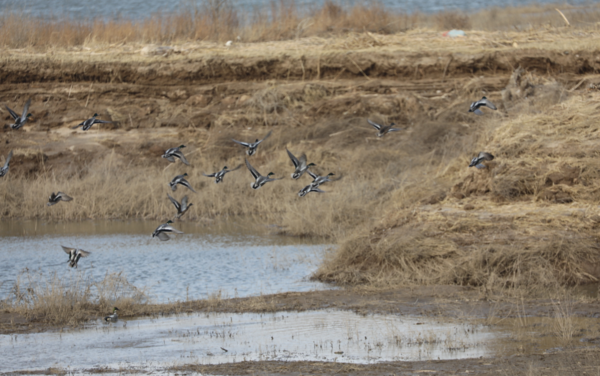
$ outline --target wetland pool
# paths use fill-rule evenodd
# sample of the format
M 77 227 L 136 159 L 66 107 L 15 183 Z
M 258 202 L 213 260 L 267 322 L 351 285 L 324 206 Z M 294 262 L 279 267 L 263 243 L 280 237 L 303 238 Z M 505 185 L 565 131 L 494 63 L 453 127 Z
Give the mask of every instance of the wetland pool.
M 308 280 L 321 261 L 327 246 L 308 240 L 270 234 L 271 229 L 240 222 L 201 224 L 189 222 L 178 222 L 173 226 L 186 233 L 164 242 L 150 236 L 159 223 L 152 221 L 91 221 L 60 223 L 47 223 L 40 221 L 14 222 L 0 222 L 0 300 L 9 297 L 15 282 L 20 276 L 22 282 L 31 277 L 46 280 L 55 273 L 60 280 L 67 281 L 79 276 L 97 281 L 102 280 L 107 273 L 122 273 L 131 284 L 145 291 L 153 302 L 163 303 L 189 299 L 203 299 L 215 293 L 223 297 L 243 297 L 292 291 L 297 292 L 332 288 L 325 284 Z M 67 266 L 68 255 L 62 250 L 61 245 L 79 248 L 91 252 L 90 256 L 80 259 L 77 270 Z

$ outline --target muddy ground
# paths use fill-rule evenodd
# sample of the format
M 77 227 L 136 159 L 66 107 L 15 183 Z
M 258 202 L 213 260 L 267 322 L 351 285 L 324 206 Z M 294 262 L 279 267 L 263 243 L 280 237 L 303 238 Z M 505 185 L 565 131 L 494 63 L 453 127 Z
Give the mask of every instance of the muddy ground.
M 245 132 L 249 126 L 308 127 L 315 123 L 335 122 L 348 127 L 364 123 L 365 118 L 376 114 L 405 125 L 423 118 L 436 123 L 452 122 L 451 132 L 473 132 L 466 111 L 471 100 L 460 97 L 465 93 L 499 95 L 517 66 L 560 84 L 564 91 L 575 94 L 596 89 L 600 59 L 598 51 L 575 45 L 579 50 L 526 48 L 517 48 L 509 38 L 484 51 L 480 45 L 475 50 L 466 42 L 455 42 L 454 49 L 411 51 L 382 39 L 363 43 L 361 51 L 311 49 L 310 43 L 300 49 L 279 50 L 271 43 L 262 50 L 240 46 L 235 50 L 213 47 L 207 50 L 178 48 L 161 55 L 142 55 L 138 47 L 120 46 L 96 50 L 37 53 L 6 51 L 0 65 L 0 102 L 19 112 L 27 99 L 32 98 L 32 118 L 22 130 L 14 131 L 6 127 L 0 128 L 0 154 L 5 155 L 14 148 L 21 151 L 11 162 L 11 173 L 34 177 L 42 171 L 72 174 L 103 153 L 115 152 L 130 159 L 132 165 L 147 165 L 184 137 L 204 152 L 215 152 L 210 143 L 214 129 L 231 132 Z M 533 300 L 521 301 L 488 295 L 482 289 L 450 286 L 431 286 L 378 291 L 347 289 L 318 292 L 281 294 L 256 298 L 192 302 L 163 306 L 150 305 L 135 316 L 170 314 L 193 311 L 228 312 L 270 312 L 282 310 L 346 309 L 362 313 L 468 317 L 479 320 L 489 317 L 510 318 L 529 316 L 552 316 L 556 308 L 552 301 Z M 598 373 L 598 348 L 577 348 L 571 341 L 568 346 L 549 352 L 513 350 L 492 359 L 389 363 L 368 365 L 304 362 L 295 363 L 261 362 L 175 368 L 173 372 L 182 373 L 299 375 L 304 374 L 531 374 L 550 375 Z M 4 313 L 0 315 L 0 327 L 3 334 L 56 330 L 14 314 Z M 575 302 L 573 317 L 597 317 L 597 291 L 588 299 Z M 96 113 L 113 124 L 96 126 L 87 132 L 70 128 Z M 575 335 L 576 340 L 595 337 L 597 328 Z M 0 116 L 6 125 L 10 119 L 8 112 L 1 107 Z M 430 149 L 443 135 L 431 135 Z M 218 151 L 225 155 L 232 146 Z M 111 372 L 107 368 L 92 372 Z

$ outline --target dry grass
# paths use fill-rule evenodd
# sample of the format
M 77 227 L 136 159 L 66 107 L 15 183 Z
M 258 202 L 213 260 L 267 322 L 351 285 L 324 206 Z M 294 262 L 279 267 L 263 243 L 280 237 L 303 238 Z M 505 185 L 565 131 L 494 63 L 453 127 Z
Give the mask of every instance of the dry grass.
M 345 240 L 339 250 L 327 260 L 316 275 L 318 279 L 347 284 L 365 283 L 380 286 L 403 284 L 462 284 L 495 288 L 518 287 L 535 294 L 565 284 L 570 285 L 598 280 L 597 261 L 600 254 L 597 231 L 599 221 L 597 188 L 600 183 L 597 145 L 600 98 L 597 94 L 574 96 L 566 100 L 567 93 L 551 82 L 536 87 L 527 100 L 506 96 L 507 118 L 492 115 L 479 126 L 483 128 L 479 141 L 470 148 L 472 156 L 481 150 L 489 151 L 497 157 L 482 171 L 467 168 L 469 155 L 436 163 L 435 173 L 395 190 L 392 194 L 391 204 L 376 225 Z M 521 72 L 516 72 L 505 93 L 514 89 L 515 81 L 526 87 Z M 437 186 L 439 190 L 433 194 L 421 188 Z
M 327 0 L 321 8 L 309 10 L 297 5 L 294 1 L 274 0 L 265 8 L 255 10 L 248 15 L 238 12 L 231 2 L 220 0 L 204 0 L 202 4 L 183 9 L 173 14 L 156 14 L 146 19 L 137 21 L 125 19 L 113 20 L 82 20 L 78 21 L 52 18 L 34 19 L 16 12 L 3 14 L 0 18 L 0 45 L 15 48 L 34 47 L 39 49 L 99 44 L 150 43 L 168 44 L 173 42 L 205 40 L 222 42 L 239 38 L 244 42 L 284 40 L 315 36 L 327 36 L 367 31 L 383 34 L 391 34 L 413 29 L 432 28 L 442 31 L 454 28 L 484 30 L 532 30 L 542 27 L 557 27 L 565 25 L 564 19 L 554 10 L 554 5 L 542 5 L 514 8 L 494 8 L 473 13 L 461 14 L 454 12 L 445 12 L 431 15 L 394 12 L 377 3 L 359 4 L 349 7 L 343 7 Z M 572 27 L 595 28 L 600 10 L 598 5 L 579 6 L 559 5 Z
M 113 306 L 117 306 L 125 312 L 133 312 L 133 307 L 146 304 L 148 300 L 146 294 L 129 283 L 121 273 L 107 273 L 102 280 L 94 281 L 84 274 L 71 275 L 66 280 L 60 277 L 55 273 L 48 276 L 40 272 L 32 272 L 26 270 L 19 275 L 11 290 L 11 294 L 1 302 L 2 308 L 8 312 L 20 314 L 29 321 L 39 322 L 51 325 L 76 325 L 86 321 L 92 317 L 110 313 Z

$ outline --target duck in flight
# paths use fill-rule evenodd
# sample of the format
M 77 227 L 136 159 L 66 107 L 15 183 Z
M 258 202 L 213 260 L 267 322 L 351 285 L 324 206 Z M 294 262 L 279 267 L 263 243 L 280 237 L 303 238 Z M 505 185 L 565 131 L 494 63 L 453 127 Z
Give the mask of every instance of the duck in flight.
M 172 180 L 169 184 L 169 185 L 173 192 L 177 190 L 177 186 L 178 184 L 182 185 L 186 187 L 195 193 L 197 192 L 192 188 L 191 184 L 184 178 L 189 174 L 185 173 L 181 175 L 178 175 L 172 179 Z
M 4 166 L 0 168 L 0 177 L 1 177 L 5 176 L 8 173 L 9 169 L 9 164 L 13 154 L 13 151 L 11 150 L 8 155 L 5 162 Z
M 275 174 L 272 172 L 268 172 L 267 176 L 263 176 L 249 163 L 247 159 L 246 158 L 245 162 L 248 169 L 251 173 L 253 176 L 255 180 L 251 185 L 252 189 L 258 189 L 267 183 L 273 181 L 282 179 L 280 178 L 271 178 L 270 176 Z
M 182 198 L 181 203 L 180 203 L 175 199 L 168 194 L 167 195 L 168 197 L 173 204 L 176 208 L 177 209 L 177 213 L 176 218 L 179 218 L 184 215 L 187 210 L 192 206 L 194 205 L 190 203 L 188 206 L 188 197 L 187 195 Z
M 481 162 L 485 161 L 490 161 L 494 159 L 494 157 L 492 154 L 485 152 L 481 152 L 475 157 L 473 157 L 469 165 L 469 167 L 475 167 L 479 169 L 487 168 L 488 167 Z
M 184 233 L 172 227 L 171 224 L 174 223 L 170 220 L 165 223 L 158 226 L 152 234 L 152 238 L 157 237 L 162 241 L 166 241 L 171 240 L 167 233 L 173 233 L 182 234 Z
M 50 206 L 54 205 L 60 202 L 60 201 L 64 201 L 68 202 L 73 200 L 73 198 L 59 191 L 55 195 L 54 191 L 50 196 L 47 205 Z
M 180 145 L 180 146 L 166 150 L 162 157 L 166 159 L 170 162 L 175 162 L 175 158 L 177 158 L 181 160 L 184 164 L 189 165 L 189 163 L 184 155 L 180 149 L 185 148 L 185 145 Z
M 271 135 L 272 131 L 269 131 L 267 135 L 261 140 L 255 139 L 257 140 L 253 143 L 249 143 L 240 141 L 233 139 L 231 140 L 247 148 L 246 152 L 248 156 L 252 156 L 256 151 L 257 146 L 264 141 Z
M 28 111 L 30 106 L 31 100 L 29 98 L 25 104 L 22 114 L 20 115 L 17 114 L 6 105 L 5 106 L 12 118 L 13 118 L 14 122 L 13 124 L 10 124 L 10 128 L 14 130 L 17 130 L 23 127 L 23 126 L 31 115 Z
M 309 167 L 316 166 L 314 163 L 307 164 L 307 156 L 303 153 L 298 159 L 286 148 L 287 153 L 295 167 L 295 171 L 291 175 L 293 179 L 298 179 L 307 171 Z
M 390 125 L 386 126 L 379 124 L 374 122 L 369 119 L 367 119 L 368 123 L 374 127 L 378 132 L 376 137 L 382 137 L 386 134 L 391 132 L 398 131 L 402 130 L 402 128 L 391 128 L 396 124 L 392 122 Z
M 203 176 L 210 177 L 214 177 L 217 184 L 223 181 L 223 179 L 226 173 L 238 170 L 242 166 L 241 164 L 239 165 L 233 169 L 229 170 L 225 165 L 222 170 L 214 173 L 212 174 L 207 174 L 203 173 L 202 172 Z
M 68 262 L 70 267 L 74 267 L 77 268 L 78 262 L 81 257 L 86 257 L 90 255 L 90 252 L 85 251 L 81 249 L 72 248 L 70 247 L 66 247 L 61 245 L 61 246 L 65 252 L 69 255 L 69 259 Z
M 300 190 L 298 194 L 299 197 L 302 197 L 308 194 L 309 193 L 314 192 L 321 193 L 325 193 L 325 192 L 321 190 L 318 186 L 311 183 Z
M 76 128 L 82 127 L 82 130 L 85 131 L 89 130 L 94 124 L 97 124 L 112 123 L 112 121 L 106 121 L 95 118 L 99 115 L 96 112 L 92 117 L 82 122 L 76 126 L 71 128 L 73 129 L 77 129 Z
M 471 104 L 468 112 L 472 112 L 476 114 L 477 115 L 483 115 L 483 113 L 479 108 L 483 106 L 485 106 L 493 110 L 497 110 L 497 107 L 484 96 L 483 98 L 478 101 L 472 102 L 472 104 Z

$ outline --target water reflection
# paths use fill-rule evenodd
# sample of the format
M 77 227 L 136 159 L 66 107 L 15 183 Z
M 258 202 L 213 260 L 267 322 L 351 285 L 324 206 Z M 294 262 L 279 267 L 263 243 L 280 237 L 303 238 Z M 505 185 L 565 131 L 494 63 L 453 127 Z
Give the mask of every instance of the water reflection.
M 61 223 L 47 223 L 40 221 L 22 222 L 0 222 L 0 240 L 3 246 L 0 252 L 0 299 L 6 296 L 20 272 L 26 268 L 45 274 L 55 272 L 66 279 L 74 273 L 83 273 L 95 280 L 102 279 L 107 272 L 123 272 L 129 282 L 138 287 L 145 287 L 155 302 L 203 298 L 220 290 L 223 296 L 240 297 L 289 291 L 304 291 L 329 288 L 322 284 L 308 281 L 307 278 L 318 265 L 326 247 L 309 240 L 272 235 L 272 229 L 234 221 L 208 224 L 201 224 L 188 222 L 175 224 L 186 234 L 175 236 L 168 243 L 149 236 L 157 225 L 155 221 L 92 221 Z M 67 267 L 68 256 L 63 252 L 61 245 L 80 248 L 93 253 L 89 257 L 80 260 L 78 270 Z

